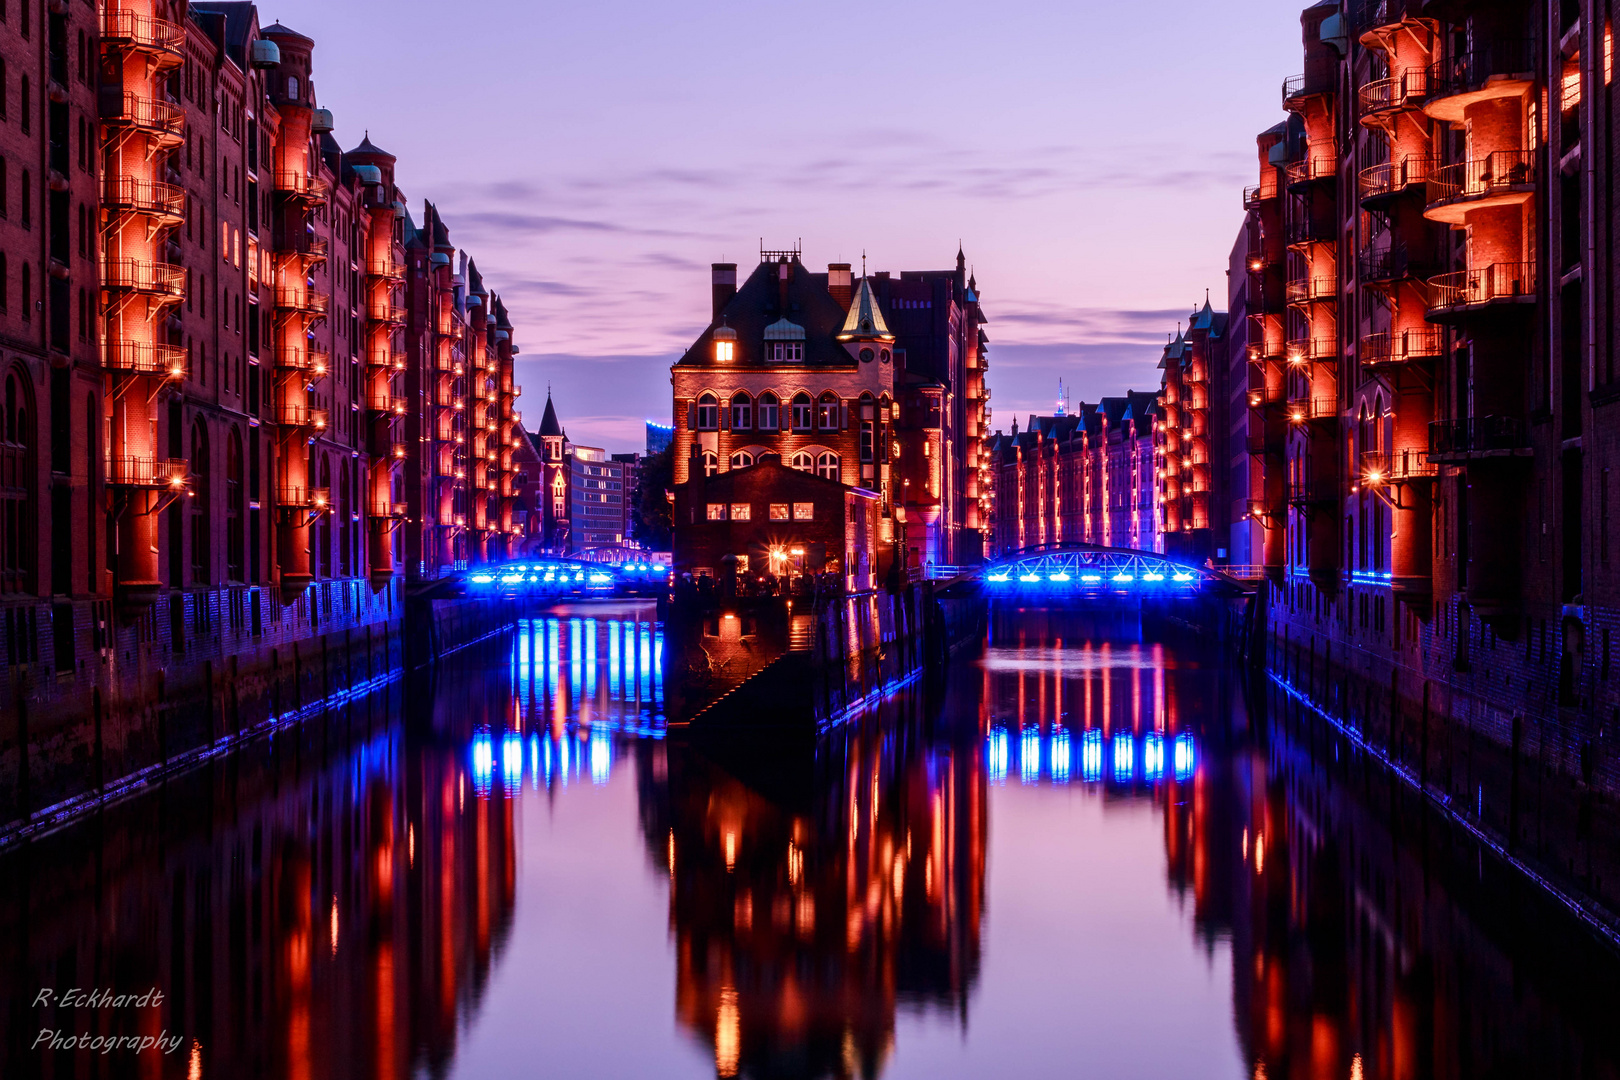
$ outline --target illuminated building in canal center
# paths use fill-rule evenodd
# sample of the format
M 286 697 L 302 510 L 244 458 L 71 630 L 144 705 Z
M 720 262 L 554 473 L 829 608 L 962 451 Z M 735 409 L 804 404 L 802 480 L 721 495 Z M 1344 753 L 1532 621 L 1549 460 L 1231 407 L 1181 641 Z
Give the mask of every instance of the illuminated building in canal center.
M 885 564 L 898 555 L 908 567 L 978 563 L 984 552 L 983 478 L 988 449 L 987 341 L 977 287 L 959 251 L 955 270 L 855 276 L 849 263 L 833 263 L 824 274 L 807 269 L 798 249 L 766 252 L 739 288 L 736 264 L 714 264 L 711 323 L 672 369 L 674 483 L 748 468 L 769 454 L 789 467 L 872 493 L 877 501 L 879 546 Z M 676 565 L 682 566 L 680 525 L 676 522 Z

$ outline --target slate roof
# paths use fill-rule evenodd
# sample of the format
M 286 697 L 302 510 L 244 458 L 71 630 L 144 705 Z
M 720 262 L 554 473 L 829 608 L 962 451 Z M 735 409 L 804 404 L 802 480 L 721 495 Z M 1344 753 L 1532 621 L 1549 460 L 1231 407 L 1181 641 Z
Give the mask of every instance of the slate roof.
M 805 363 L 855 366 L 858 362 L 835 339 L 846 319 L 845 309 L 828 293 L 826 273 L 812 273 L 797 258 L 791 262 L 787 293 L 787 309 L 782 311 L 777 278 L 779 263 L 760 263 L 741 285 L 736 294 L 681 358 L 680 365 L 707 366 L 711 353 L 711 335 L 723 322 L 737 333 L 739 364 L 764 364 L 762 347 L 766 327 L 784 317 L 805 329 Z

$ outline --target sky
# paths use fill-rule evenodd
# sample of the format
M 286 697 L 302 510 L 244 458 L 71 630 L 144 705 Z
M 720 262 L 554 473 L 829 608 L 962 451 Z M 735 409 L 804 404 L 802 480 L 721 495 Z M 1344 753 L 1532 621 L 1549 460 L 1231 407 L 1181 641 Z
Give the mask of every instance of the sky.
M 644 419 L 670 419 L 669 366 L 708 325 L 711 262 L 735 261 L 746 274 L 760 250 L 801 244 L 807 266 L 866 258 L 870 271 L 949 268 L 961 243 L 976 273 L 989 326 L 993 427 L 1052 410 L 1060 376 L 1074 401 L 1156 387 L 1160 346 L 1208 291 L 1221 308 L 1228 256 L 1242 219 L 1241 187 L 1256 181 L 1255 135 L 1281 119 L 1279 84 L 1301 63 L 1299 0 L 1163 0 L 1150 6 L 1126 0 L 875 0 L 862 4 L 641 0 L 490 0 L 458 6 L 424 0 L 265 0 L 260 21 L 280 21 L 316 40 L 314 86 L 346 149 L 366 134 L 399 159 L 396 178 L 416 213 L 430 199 L 513 314 L 526 422 L 537 426 L 549 384 L 570 439 L 619 451 L 641 448 Z

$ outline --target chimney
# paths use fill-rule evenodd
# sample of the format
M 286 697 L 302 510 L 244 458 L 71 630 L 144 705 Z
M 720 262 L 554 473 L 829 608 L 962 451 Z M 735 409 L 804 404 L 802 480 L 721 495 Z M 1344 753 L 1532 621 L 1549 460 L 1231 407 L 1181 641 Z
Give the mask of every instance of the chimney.
M 788 313 L 788 296 L 789 288 L 792 278 L 792 265 L 785 255 L 779 261 L 777 265 L 778 289 L 778 313 L 780 318 L 786 318 Z
M 737 293 L 737 267 L 735 263 L 713 263 L 712 270 L 713 319 L 719 319 L 722 311 Z
M 847 311 L 852 300 L 852 278 L 851 263 L 834 263 L 828 265 L 828 289 L 831 296 Z

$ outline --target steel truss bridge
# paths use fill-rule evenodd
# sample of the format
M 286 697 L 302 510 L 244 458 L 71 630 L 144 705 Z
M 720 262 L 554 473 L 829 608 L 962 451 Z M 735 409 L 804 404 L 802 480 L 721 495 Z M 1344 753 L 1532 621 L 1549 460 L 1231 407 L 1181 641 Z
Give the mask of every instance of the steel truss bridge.
M 1209 590 L 1228 594 L 1251 591 L 1254 583 L 1247 567 L 1201 567 L 1174 561 L 1159 553 L 1084 544 L 1058 544 L 1025 549 L 977 567 L 937 567 L 931 576 L 948 581 L 947 590 L 954 595 L 977 590 L 987 597 L 1061 602 L 1067 600 L 1190 597 Z

